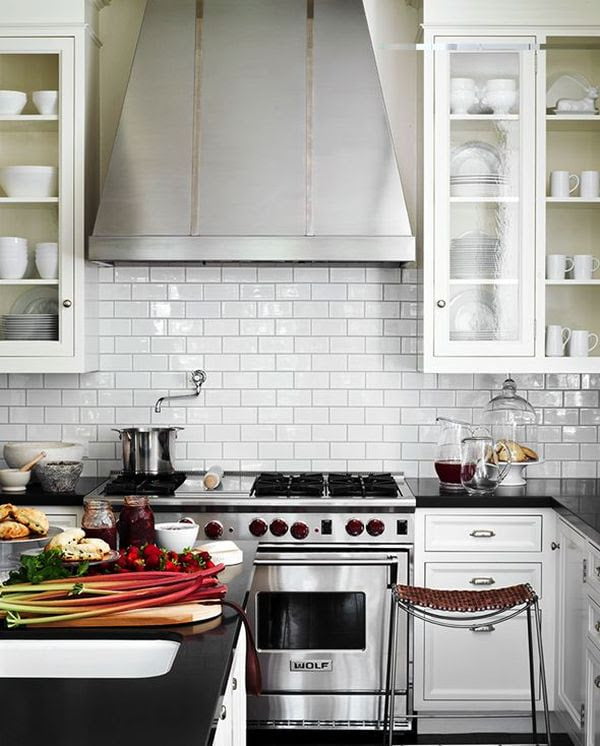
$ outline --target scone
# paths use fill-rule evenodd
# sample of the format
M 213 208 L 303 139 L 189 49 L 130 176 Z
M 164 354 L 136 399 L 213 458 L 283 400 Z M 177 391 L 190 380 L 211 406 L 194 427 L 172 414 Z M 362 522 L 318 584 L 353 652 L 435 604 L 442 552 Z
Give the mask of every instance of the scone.
M 15 539 L 24 538 L 30 535 L 29 527 L 15 521 L 9 520 L 0 521 L 0 539 Z
M 11 516 L 11 512 L 13 508 L 12 504 L 8 503 L 0 505 L 0 521 L 3 521 Z
M 18 522 L 28 527 L 32 533 L 43 536 L 48 533 L 49 523 L 47 516 L 40 510 L 33 508 L 19 508 L 13 506 L 11 513 L 14 519 Z
M 58 549 L 63 549 L 68 546 L 75 545 L 86 536 L 83 530 L 76 528 L 72 529 L 68 529 L 53 537 L 44 548 L 45 550 Z
M 62 552 L 62 556 L 65 561 L 95 561 L 103 559 L 104 553 L 100 547 L 88 544 L 71 544 L 63 548 Z
M 83 538 L 78 544 L 78 546 L 91 547 L 95 547 L 101 550 L 104 555 L 110 553 L 111 549 L 108 543 L 101 539 L 97 538 Z

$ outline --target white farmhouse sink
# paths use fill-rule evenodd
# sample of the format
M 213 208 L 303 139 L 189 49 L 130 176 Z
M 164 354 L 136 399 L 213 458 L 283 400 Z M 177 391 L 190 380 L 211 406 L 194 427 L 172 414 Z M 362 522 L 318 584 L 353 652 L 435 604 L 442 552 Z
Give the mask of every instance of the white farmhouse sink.
M 120 639 L 37 639 L 25 640 L 5 639 L 0 641 L 0 678 L 146 678 L 162 676 L 170 671 L 180 646 L 179 642 L 164 639 L 144 640 Z

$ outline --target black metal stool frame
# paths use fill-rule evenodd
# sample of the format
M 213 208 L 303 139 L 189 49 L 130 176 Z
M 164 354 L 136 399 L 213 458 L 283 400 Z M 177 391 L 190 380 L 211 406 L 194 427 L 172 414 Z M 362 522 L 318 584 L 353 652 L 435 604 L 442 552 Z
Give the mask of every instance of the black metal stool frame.
M 393 746 L 395 697 L 394 684 L 396 677 L 396 620 L 398 606 L 415 618 L 422 621 L 452 628 L 466 629 L 479 626 L 483 622 L 499 624 L 526 612 L 527 624 L 532 733 L 536 744 L 540 744 L 537 727 L 535 693 L 535 675 L 533 641 L 532 608 L 534 613 L 539 662 L 540 683 L 544 713 L 547 746 L 552 746 L 552 741 L 544 658 L 542 640 L 541 622 L 538 596 L 533 592 L 532 599 L 519 605 L 503 609 L 495 609 L 488 612 L 457 612 L 460 617 L 435 613 L 426 607 L 416 605 L 398 597 L 396 585 L 391 585 L 392 595 L 392 605 L 390 631 L 389 662 L 387 674 L 384 721 L 387 746 Z M 419 716 L 407 715 L 408 718 L 416 718 Z

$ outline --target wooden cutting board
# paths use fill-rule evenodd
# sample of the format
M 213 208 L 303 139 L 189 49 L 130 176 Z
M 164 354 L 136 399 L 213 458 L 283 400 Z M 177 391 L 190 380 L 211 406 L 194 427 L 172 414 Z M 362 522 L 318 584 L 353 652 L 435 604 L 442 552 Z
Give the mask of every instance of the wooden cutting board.
M 74 627 L 128 627 L 172 625 L 198 623 L 220 616 L 222 612 L 222 604 L 210 604 L 189 603 L 160 607 L 151 607 L 98 617 L 76 619 L 68 621 L 43 624 L 36 624 L 35 628 Z

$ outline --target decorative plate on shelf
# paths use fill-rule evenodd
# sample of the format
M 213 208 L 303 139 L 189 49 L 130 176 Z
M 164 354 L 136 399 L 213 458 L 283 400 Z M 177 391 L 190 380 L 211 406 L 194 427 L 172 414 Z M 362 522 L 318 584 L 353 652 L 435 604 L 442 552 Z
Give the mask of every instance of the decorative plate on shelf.
M 58 314 L 58 301 L 56 288 L 42 286 L 32 288 L 19 296 L 9 311 L 13 315 L 20 314 Z
M 471 141 L 452 149 L 450 169 L 451 177 L 472 176 L 477 177 L 496 176 L 500 173 L 502 166 L 502 161 L 498 150 L 493 146 L 487 143 L 478 141 Z

